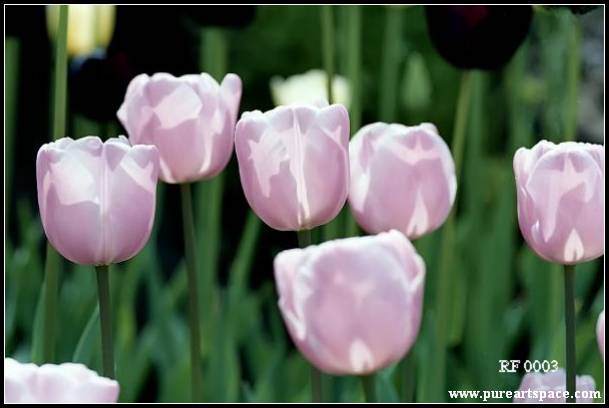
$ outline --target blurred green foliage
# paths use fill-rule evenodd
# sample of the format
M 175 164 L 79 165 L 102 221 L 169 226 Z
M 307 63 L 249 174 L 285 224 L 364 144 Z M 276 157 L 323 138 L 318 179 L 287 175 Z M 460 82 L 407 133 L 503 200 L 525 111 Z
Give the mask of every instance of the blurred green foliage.
M 579 47 L 581 39 L 577 20 L 566 9 L 550 12 L 537 9 L 530 35 L 508 66 L 500 72 L 473 72 L 474 89 L 469 117 L 456 227 L 457 253 L 450 268 L 452 276 L 448 361 L 446 377 L 447 389 L 517 390 L 522 375 L 498 373 L 498 359 L 556 359 L 563 365 L 562 275 L 557 267 L 538 258 L 523 243 L 518 230 L 512 164 L 513 152 L 520 146 L 531 146 L 542 137 L 557 141 L 575 137 Z M 308 365 L 293 347 L 277 309 L 271 264 L 263 266 L 269 273 L 261 285 L 250 286 L 250 270 L 263 258 L 260 251 L 279 251 L 265 244 L 266 226 L 250 211 L 235 240 L 239 245 L 227 248 L 218 222 L 222 209 L 223 182 L 197 185 L 201 192 L 197 198 L 199 242 L 214 236 L 213 246 L 202 245 L 201 257 L 205 269 L 201 352 L 204 363 L 204 397 L 206 401 L 278 401 L 307 402 L 310 398 Z M 187 283 L 183 260 L 169 273 L 162 273 L 156 227 L 146 248 L 131 261 L 111 267 L 117 374 L 121 386 L 120 401 L 186 402 L 190 396 L 188 331 L 186 316 Z M 244 82 L 243 110 L 272 108 L 268 81 L 272 75 L 286 76 L 322 66 L 318 7 L 260 6 L 254 23 L 241 30 L 225 31 L 228 52 L 225 69 L 239 74 Z M 460 73 L 437 56 L 427 36 L 422 7 L 394 9 L 399 16 L 397 47 L 391 51 L 397 60 L 395 121 L 411 125 L 424 120 L 435 123 L 443 136 L 451 135 Z M 39 303 L 44 267 L 44 239 L 36 203 L 9 195 L 15 166 L 7 153 L 7 200 L 16 200 L 16 238 L 11 241 L 5 232 L 5 341 L 7 355 L 29 362 L 36 345 L 41 310 Z M 100 372 L 99 321 L 93 269 L 62 262 L 60 280 L 57 361 L 79 361 Z M 382 401 L 391 402 L 402 400 L 406 383 L 410 386 L 416 401 L 437 401 L 448 397 L 434 387 L 435 317 L 429 306 L 435 302 L 434 292 L 427 290 L 424 320 L 418 340 L 409 357 L 409 379 L 394 364 L 376 376 L 377 394 Z M 577 266 L 577 330 L 578 374 L 592 374 L 599 389 L 604 384 L 603 363 L 598 352 L 594 328 L 603 304 L 604 283 L 601 260 Z M 379 120 L 381 64 L 387 14 L 383 7 L 363 6 L 361 10 L 361 103 L 363 124 Z M 364 401 L 358 379 L 323 376 L 325 393 L 329 401 Z M 415 242 L 427 265 L 427 288 L 434 288 L 442 229 Z M 5 149 L 12 148 L 14 105 L 20 90 L 6 87 Z M 337 71 L 345 75 L 347 42 L 344 18 L 337 18 Z M 9 38 L 5 43 L 9 78 L 18 74 L 17 42 Z M 74 135 L 97 134 L 101 125 L 73 116 Z M 225 284 L 218 279 L 218 256 L 232 259 Z M 157 222 L 174 215 L 163 212 L 167 189 L 159 186 Z M 232 186 L 236 184 L 234 158 L 222 181 Z M 206 201 L 213 194 L 221 196 L 212 209 Z

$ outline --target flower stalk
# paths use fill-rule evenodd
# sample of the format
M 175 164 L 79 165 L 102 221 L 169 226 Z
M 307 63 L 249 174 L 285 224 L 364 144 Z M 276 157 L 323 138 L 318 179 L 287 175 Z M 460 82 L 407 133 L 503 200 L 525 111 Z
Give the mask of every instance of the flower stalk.
M 200 335 L 200 325 L 198 305 L 198 289 L 197 276 L 198 270 L 197 265 L 193 210 L 192 207 L 192 197 L 190 184 L 184 183 L 180 185 L 181 191 L 184 242 L 186 258 L 188 281 L 189 313 L 190 337 L 191 376 L 192 398 L 194 402 L 199 401 L 200 394 L 202 387 L 202 379 L 200 359 L 200 348 L 201 344 Z
M 102 367 L 104 377 L 115 379 L 113 348 L 112 317 L 110 294 L 109 269 L 109 265 L 100 265 L 95 267 L 96 271 L 97 279 L 99 306 L 101 330 L 102 350 Z

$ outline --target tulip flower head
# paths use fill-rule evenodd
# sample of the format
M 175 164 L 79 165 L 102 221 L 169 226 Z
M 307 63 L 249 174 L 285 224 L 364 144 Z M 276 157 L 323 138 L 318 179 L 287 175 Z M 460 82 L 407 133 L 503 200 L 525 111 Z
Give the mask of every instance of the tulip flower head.
M 426 123 L 417 126 L 409 127 L 398 124 L 388 124 L 380 122 L 362 127 L 351 140 L 349 148 L 351 171 L 351 182 L 349 196 L 349 202 L 354 216 L 358 223 L 366 232 L 373 233 L 397 229 L 413 240 L 438 228 L 446 219 L 454 202 L 457 188 L 454 162 L 448 147 L 439 135 L 434 125 Z
M 605 324 L 604 309 L 600 314 L 598 320 L 596 329 L 597 335 L 597 339 L 600 352 L 604 362 L 605 336 Z
M 234 74 L 227 74 L 220 85 L 207 73 L 177 77 L 164 73 L 158 73 L 151 76 L 144 74 L 139 75 L 132 80 L 127 90 L 124 102 L 117 113 L 118 118 L 127 130 L 131 143 L 154 145 L 158 148 L 160 156 L 160 178 L 167 183 L 183 183 L 212 178 L 224 169 L 232 154 L 235 124 L 240 102 L 242 87 L 240 78 Z
M 154 219 L 156 188 L 159 165 L 158 150 L 153 146 L 130 146 L 125 137 L 111 138 L 104 143 L 97 137 L 89 136 L 75 140 L 66 137 L 42 146 L 38 153 L 36 165 L 39 209 L 45 233 L 53 247 L 66 258 L 75 263 L 95 265 L 106 265 L 130 259 L 140 251 L 149 238 Z
M 495 70 L 501 68 L 508 62 L 525 39 L 531 25 L 533 14 L 533 8 L 529 5 L 524 6 L 470 5 L 432 5 L 425 6 L 427 26 L 430 38 L 438 53 L 448 62 L 458 68 L 465 69 L 474 69 Z
M 518 218 L 521 231 L 528 245 L 540 256 L 548 261 L 564 264 L 574 264 L 591 260 L 604 254 L 604 146 L 584 143 L 565 142 L 557 145 L 546 141 L 541 141 L 531 149 L 521 148 L 515 153 L 513 162 L 515 175 L 518 201 Z
M 39 366 L 31 363 L 23 364 L 11 358 L 4 358 L 4 371 L 5 403 L 113 403 L 117 402 L 119 391 L 119 384 L 114 380 L 100 376 L 94 371 L 81 364 L 65 363 L 59 365 L 51 364 L 46 364 Z
M 422 259 L 405 236 L 396 230 L 374 236 L 357 237 L 331 241 L 306 248 L 283 251 L 276 256 L 274 263 L 275 276 L 279 297 L 279 306 L 288 330 L 297 347 L 310 362 L 324 372 L 339 375 L 360 375 L 373 372 L 401 359 L 410 349 L 416 340 L 421 320 L 425 267 Z
M 67 51 L 69 55 L 75 57 L 88 55 L 99 49 L 105 50 L 111 41 L 114 30 L 115 23 L 116 9 L 116 5 L 90 5 L 78 4 L 76 5 L 69 5 L 68 14 Z M 51 38 L 55 38 L 59 19 L 59 5 L 50 5 L 46 7 L 47 23 L 48 30 Z
M 349 122 L 347 111 L 343 105 L 336 104 L 329 106 L 297 105 L 281 106 L 264 113 L 257 111 L 244 113 L 237 124 L 235 142 L 241 181 L 247 201 L 258 216 L 272 228 L 283 231 L 295 231 L 313 228 L 331 221 L 340 211 L 347 199 L 349 179 L 349 160 L 348 156 Z
M 544 373 L 527 373 L 524 377 L 514 399 L 514 403 L 565 403 L 566 379 L 565 371 L 561 368 L 556 371 Z M 585 375 L 576 377 L 576 390 L 581 393 L 580 397 L 576 399 L 578 403 L 593 402 L 594 398 L 590 395 L 595 391 L 595 381 L 591 376 Z
M 327 75 L 325 71 L 317 69 L 313 69 L 301 74 L 291 76 L 287 78 L 273 77 L 270 82 L 271 91 L 274 102 L 276 106 L 301 103 L 302 104 L 317 104 L 328 100 Z M 348 108 L 350 107 L 351 95 L 349 84 L 346 78 L 335 74 L 332 81 L 332 89 L 334 102 L 341 104 Z

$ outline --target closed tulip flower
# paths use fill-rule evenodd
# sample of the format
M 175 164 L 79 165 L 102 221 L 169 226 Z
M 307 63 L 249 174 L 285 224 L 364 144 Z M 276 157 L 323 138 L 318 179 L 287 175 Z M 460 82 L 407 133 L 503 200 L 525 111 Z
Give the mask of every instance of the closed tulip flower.
M 329 106 L 297 105 L 281 106 L 265 113 L 258 111 L 244 113 L 237 124 L 235 141 L 241 181 L 247 201 L 259 217 L 272 228 L 283 231 L 295 231 L 309 229 L 329 222 L 339 213 L 347 198 L 349 178 L 349 160 L 348 156 L 349 122 L 348 113 L 344 106 L 336 104 Z
M 117 113 L 118 118 L 127 130 L 131 144 L 145 144 L 154 145 L 158 148 L 160 156 L 160 178 L 167 183 L 183 183 L 212 178 L 223 170 L 232 155 L 235 124 L 240 102 L 242 86 L 240 78 L 234 74 L 227 74 L 220 85 L 207 73 L 177 77 L 164 73 L 158 73 L 151 76 L 144 74 L 139 75 L 132 80 L 127 90 L 124 102 Z
M 69 6 L 68 19 L 67 44 L 67 51 L 70 56 L 84 56 L 90 54 L 99 49 L 104 50 L 108 47 L 113 35 L 115 23 L 116 10 L 116 6 L 112 5 L 89 5 L 80 4 Z M 59 18 L 59 6 L 55 5 L 47 6 L 47 24 L 49 33 L 52 39 L 56 35 Z
M 117 401 L 119 390 L 119 384 L 114 380 L 100 376 L 94 371 L 81 364 L 65 363 L 59 365 L 51 364 L 46 364 L 39 366 L 31 363 L 23 364 L 11 358 L 4 358 L 4 386 L 5 392 L 4 403 L 113 403 Z
M 349 196 L 349 202 L 356 221 L 365 230 L 371 234 L 392 229 L 397 229 L 413 240 L 438 228 L 446 219 L 454 202 L 457 188 L 454 162 L 448 147 L 439 135 L 434 125 L 426 123 L 417 126 L 409 127 L 398 124 L 375 123 L 364 127 L 358 131 L 351 141 L 349 148 L 351 171 L 351 182 Z
M 605 324 L 604 309 L 600 314 L 598 319 L 596 331 L 597 331 L 597 339 L 600 352 L 604 362 L 605 336 Z
M 325 71 L 317 69 L 313 69 L 301 74 L 291 76 L 287 78 L 275 77 L 272 78 L 270 84 L 273 100 L 276 106 L 298 103 L 315 104 L 328 100 L 327 75 Z M 348 108 L 350 105 L 351 96 L 349 84 L 346 78 L 335 74 L 332 81 L 332 91 L 335 102 L 343 105 Z
M 421 320 L 425 267 L 422 259 L 405 236 L 396 230 L 374 236 L 358 237 L 325 242 L 321 245 L 283 251 L 274 260 L 275 277 L 279 296 L 279 306 L 288 330 L 297 347 L 311 363 L 324 372 L 339 375 L 359 375 L 371 373 L 399 360 L 408 352 L 416 340 Z
M 525 375 L 517 392 L 514 398 L 514 403 L 565 403 L 566 379 L 565 371 L 562 368 L 556 371 L 545 373 L 529 373 Z M 589 403 L 594 401 L 592 394 L 595 390 L 595 381 L 591 376 L 586 375 L 582 376 L 578 376 L 576 380 L 576 390 L 582 394 L 577 399 L 577 403 Z
M 36 163 L 37 173 L 38 202 L 44 230 L 50 242 L 65 258 L 80 264 L 105 265 L 126 260 L 137 254 L 148 240 L 154 219 L 156 187 L 159 164 L 157 148 L 150 146 L 130 146 L 125 137 L 113 138 L 104 143 L 97 137 L 90 136 L 79 139 L 63 138 L 55 142 L 43 145 L 39 150 Z
M 546 141 L 541 141 L 531 149 L 521 148 L 516 152 L 513 163 L 515 175 L 518 201 L 518 218 L 521 231 L 527 243 L 538 255 L 547 260 L 568 265 L 588 261 L 604 254 L 604 146 L 591 144 L 568 142 L 557 145 Z

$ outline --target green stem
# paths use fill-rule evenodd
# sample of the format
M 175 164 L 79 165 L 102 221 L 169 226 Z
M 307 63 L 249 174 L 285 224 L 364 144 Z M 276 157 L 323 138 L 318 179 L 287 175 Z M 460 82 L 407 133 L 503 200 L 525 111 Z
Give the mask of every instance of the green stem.
M 332 84 L 334 76 L 334 26 L 333 7 L 329 5 L 325 5 L 320 8 L 321 16 L 322 42 L 323 58 L 323 63 L 327 79 L 326 83 L 327 89 L 328 103 L 332 104 L 334 101 L 333 89 Z
M 576 367 L 575 314 L 575 267 L 572 265 L 564 265 L 564 272 L 565 306 L 565 319 L 566 357 L 566 388 L 569 394 L 568 403 L 575 403 L 576 379 Z
M 399 374 L 401 377 L 399 383 L 399 388 L 403 391 L 402 398 L 402 402 L 414 402 L 415 380 L 415 357 L 412 352 L 400 361 L 399 368 Z
M 19 56 L 20 44 L 18 38 L 5 38 L 5 59 L 7 63 L 5 66 L 5 128 L 5 181 L 5 202 L 9 204 L 5 206 L 5 219 L 10 221 L 11 198 L 13 165 L 13 145 L 17 113 L 18 93 L 17 87 L 19 78 Z
M 224 31 L 220 28 L 203 28 L 201 34 L 200 63 L 199 64 L 204 71 L 208 73 L 218 81 L 221 81 L 226 72 L 227 60 L 227 47 L 228 49 L 227 40 Z
M 398 7 L 385 7 L 385 32 L 384 45 L 381 69 L 379 101 L 379 117 L 381 121 L 388 122 L 395 120 L 397 98 L 399 67 L 401 60 L 400 56 L 401 46 L 403 39 L 401 34 L 402 30 L 402 8 Z
M 345 23 L 346 33 L 346 74 L 350 85 L 351 93 L 350 120 L 351 134 L 355 133 L 359 128 L 361 124 L 361 30 L 361 7 L 352 5 L 344 7 L 346 20 Z
M 67 55 L 66 51 L 67 41 L 68 5 L 61 5 L 59 11 L 58 33 L 57 31 L 54 73 L 53 129 L 52 138 L 57 139 L 65 136 L 66 116 L 67 61 Z M 59 255 L 49 243 L 47 249 L 45 268 L 44 298 L 45 316 L 43 324 L 43 334 L 44 338 L 43 359 L 46 363 L 54 361 L 57 301 L 59 266 L 60 259 Z
M 436 333 L 438 349 L 435 357 L 437 361 L 436 367 L 438 374 L 438 392 L 443 398 L 446 375 L 446 351 L 448 343 L 448 333 L 450 310 L 450 296 L 451 280 L 450 267 L 455 249 L 455 222 L 456 202 L 443 227 L 440 262 L 437 279 L 435 300 L 437 309 Z M 454 125 L 451 149 L 454 158 L 456 179 L 460 180 L 461 171 L 467 125 L 467 119 L 471 103 L 472 85 L 472 80 L 470 71 L 465 71 L 462 75 Z
M 572 25 L 569 31 L 569 45 L 567 48 L 567 108 L 565 114 L 565 139 L 568 141 L 573 141 L 576 139 L 578 106 L 578 97 L 581 63 L 581 34 L 578 19 L 572 16 Z
M 206 239 L 200 241 L 197 248 L 200 252 L 200 269 L 201 278 L 198 283 L 200 296 L 206 301 L 199 304 L 199 312 L 202 317 L 203 333 L 202 355 L 207 357 L 211 343 L 211 337 L 215 331 L 214 322 L 222 319 L 214 317 L 220 312 L 219 299 L 219 294 L 217 290 L 218 263 L 219 259 L 222 230 L 221 226 L 224 185 L 224 171 L 212 179 L 197 183 L 195 190 L 197 207 L 197 232 Z M 229 42 L 225 29 L 214 27 L 204 27 L 200 32 L 199 65 L 202 71 L 207 72 L 220 83 L 227 71 Z
M 184 182 L 181 186 L 182 211 L 184 242 L 187 268 L 189 299 L 190 348 L 191 360 L 191 388 L 193 402 L 199 401 L 200 393 L 202 389 L 202 379 L 200 359 L 200 345 L 201 347 L 198 305 L 197 264 L 196 255 L 196 249 L 192 201 L 190 184 Z
M 455 171 L 458 181 L 460 176 L 464 151 L 465 141 L 465 135 L 467 127 L 467 119 L 471 105 L 472 83 L 472 73 L 466 70 L 462 75 L 458 100 L 451 148 L 455 163 Z
M 65 136 L 66 124 L 66 104 L 67 82 L 67 52 L 66 54 L 67 43 L 68 5 L 61 5 L 59 11 L 59 20 L 56 41 L 55 65 L 54 70 L 54 87 L 53 136 L 54 140 Z
M 52 247 L 50 243 L 47 243 L 45 269 L 44 294 L 44 307 L 43 334 L 44 342 L 43 347 L 42 362 L 50 363 L 54 361 L 55 352 L 57 317 L 57 307 L 59 272 L 60 257 L 56 250 Z
M 311 394 L 312 392 L 312 402 L 317 403 L 321 402 L 323 397 L 322 393 L 322 380 L 321 373 L 315 366 L 311 365 L 310 368 Z M 300 248 L 306 248 L 312 244 L 312 237 L 311 230 L 301 230 L 297 232 L 298 238 Z
M 101 328 L 103 375 L 109 378 L 115 378 L 114 366 L 113 347 L 112 322 L 112 317 L 110 297 L 109 268 L 107 265 L 96 266 L 97 283 L 98 287 L 99 307 Z
M 335 75 L 335 46 L 334 39 L 335 35 L 334 20 L 334 11 L 333 6 L 325 5 L 320 7 L 320 18 L 322 46 L 322 60 L 327 79 L 326 84 L 326 93 L 328 97 L 328 103 L 332 105 L 335 101 L 333 90 L 332 82 Z M 323 226 L 323 240 L 330 240 L 338 238 L 342 229 L 343 213 L 341 212 L 330 222 Z
M 315 366 L 311 365 L 310 370 L 311 385 L 312 401 L 314 403 L 318 403 L 322 402 L 322 380 L 321 373 Z
M 361 52 L 362 21 L 361 10 L 360 6 L 344 6 L 345 19 L 346 55 L 346 74 L 350 85 L 351 93 L 350 118 L 350 125 L 351 135 L 358 131 L 361 125 L 361 73 L 362 69 Z M 345 211 L 345 237 L 354 236 L 358 235 L 359 229 L 357 224 L 350 211 Z
M 361 376 L 362 384 L 364 392 L 365 398 L 366 403 L 372 403 L 376 402 L 375 374 L 373 372 L 372 374 Z

